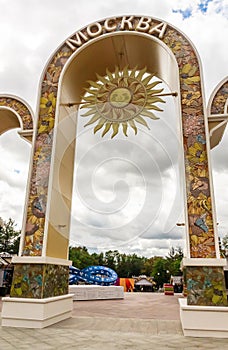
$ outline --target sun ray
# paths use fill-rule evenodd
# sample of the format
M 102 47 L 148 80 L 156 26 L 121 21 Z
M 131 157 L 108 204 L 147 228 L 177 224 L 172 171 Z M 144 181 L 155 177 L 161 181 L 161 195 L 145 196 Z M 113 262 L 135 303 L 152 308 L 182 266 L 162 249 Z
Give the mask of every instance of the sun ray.
M 117 79 L 121 76 L 119 74 L 119 69 L 116 65 L 115 67 L 115 71 L 114 74 Z
M 107 67 L 106 71 L 107 77 L 108 77 L 110 82 L 113 80 L 113 75 L 112 74 L 108 69 Z
M 154 87 L 161 83 L 161 81 L 158 81 L 154 82 L 146 86 L 146 89 L 150 90 L 154 88 L 152 87 Z
M 104 130 L 102 134 L 102 137 L 110 130 L 112 123 L 108 122 L 106 122 Z
M 88 95 L 84 97 L 84 100 L 87 102 L 94 102 L 94 96 L 90 95 Z
M 100 117 L 99 113 L 97 113 L 89 120 L 90 121 L 86 123 L 85 126 L 86 126 L 90 125 L 94 123 L 99 119 L 100 119 Z
M 127 134 L 127 130 L 128 126 L 126 122 L 125 122 L 123 123 L 122 124 L 123 132 L 125 136 L 129 136 Z
M 91 115 L 97 112 L 96 108 L 93 108 L 80 116 L 85 117 L 86 117 Z
M 153 74 L 149 74 L 147 77 L 142 80 L 142 84 L 145 86 L 148 84 L 153 77 L 154 75 Z
M 149 104 L 153 104 L 157 102 L 164 103 L 166 102 L 162 99 L 158 97 L 151 97 L 150 99 L 150 96 L 147 100 L 147 101 Z
M 141 116 L 138 116 L 134 118 L 135 121 L 145 126 L 150 130 L 150 129 L 147 123 Z
M 146 73 L 147 67 L 145 67 L 141 70 L 139 70 L 139 72 L 136 77 L 137 80 L 140 81 L 141 81 L 142 78 L 145 73 Z
M 149 110 L 144 109 L 141 113 L 142 116 L 145 116 L 150 118 L 154 120 L 160 119 L 153 113 L 148 111 Z
M 151 109 L 162 112 L 163 110 L 160 108 L 154 105 L 151 105 L 150 109 Z
M 136 65 L 132 70 L 130 74 L 131 79 L 132 78 L 135 78 L 135 75 L 138 68 Z
M 132 129 L 134 130 L 136 136 L 137 132 L 137 128 L 133 119 L 131 120 L 128 121 L 128 122 Z
M 118 134 L 119 128 L 119 123 L 113 123 L 112 125 L 113 133 L 111 137 L 112 138 L 113 138 Z
M 98 89 L 103 85 L 101 83 L 95 82 L 90 80 L 86 81 L 90 84 L 89 85 L 95 88 L 99 88 Z
M 129 77 L 129 73 L 128 66 L 125 66 L 123 70 L 123 77 L 128 78 Z
M 96 74 L 98 81 L 102 82 L 104 84 L 110 83 L 106 78 L 101 76 L 98 74 Z
M 98 90 L 96 89 L 85 88 L 83 89 L 89 93 L 89 94 L 96 95 Z
M 107 120 L 103 118 L 102 120 L 102 117 L 99 121 L 99 123 L 95 126 L 94 130 L 94 134 L 103 127 L 103 126 L 106 121 Z

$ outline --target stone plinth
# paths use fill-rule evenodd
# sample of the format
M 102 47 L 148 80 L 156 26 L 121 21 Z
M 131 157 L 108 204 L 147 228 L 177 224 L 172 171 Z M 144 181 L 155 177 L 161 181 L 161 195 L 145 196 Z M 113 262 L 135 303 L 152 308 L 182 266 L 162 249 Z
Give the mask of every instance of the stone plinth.
M 43 328 L 49 326 L 53 324 L 71 317 L 73 307 L 73 303 L 72 294 L 65 295 L 49 298 L 42 299 L 24 298 L 16 298 L 8 297 L 2 298 L 3 303 L 1 316 L 2 318 L 2 326 L 12 327 L 35 328 Z
M 185 336 L 196 337 L 203 337 L 224 338 L 228 338 L 228 307 L 218 306 L 205 306 L 187 305 L 187 299 L 179 299 L 180 309 L 180 315 L 182 326 L 183 332 Z
M 69 293 L 73 294 L 73 300 L 75 301 L 84 300 L 115 299 L 123 299 L 124 297 L 124 288 L 121 286 L 109 286 L 87 285 L 70 285 L 69 288 Z

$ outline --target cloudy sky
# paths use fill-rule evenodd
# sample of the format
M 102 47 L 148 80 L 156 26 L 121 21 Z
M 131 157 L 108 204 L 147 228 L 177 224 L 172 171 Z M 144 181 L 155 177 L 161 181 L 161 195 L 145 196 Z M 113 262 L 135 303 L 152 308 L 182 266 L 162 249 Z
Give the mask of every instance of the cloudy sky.
M 93 136 L 92 130 L 83 128 L 83 118 L 79 118 L 77 147 L 75 167 L 75 180 L 73 200 L 71 234 L 71 245 L 85 245 L 92 251 L 115 249 L 128 253 L 135 253 L 146 256 L 165 255 L 171 246 L 184 246 L 185 236 L 184 227 L 177 227 L 176 222 L 183 222 L 183 196 L 180 189 L 181 181 L 178 168 L 178 155 L 179 143 L 176 131 L 177 119 L 172 99 L 167 98 L 164 112 L 160 114 L 160 121 L 150 123 L 150 132 L 142 128 L 139 138 L 129 134 L 128 140 L 119 134 L 112 142 L 107 136 L 103 140 L 99 135 Z M 0 28 L 1 38 L 0 93 L 14 94 L 26 100 L 35 112 L 37 104 L 40 77 L 44 66 L 55 49 L 71 34 L 90 23 L 106 17 L 127 14 L 147 15 L 167 21 L 185 33 L 194 44 L 199 53 L 202 63 L 206 97 L 207 101 L 214 88 L 227 75 L 228 29 L 228 0 L 137 0 L 117 0 L 113 1 L 103 0 L 64 0 L 0 0 Z M 0 137 L 0 215 L 5 220 L 11 217 L 21 226 L 30 152 L 30 146 L 18 137 L 15 129 Z M 228 146 L 228 130 L 218 147 L 211 152 L 212 157 L 218 229 L 221 236 L 228 232 L 228 157 L 223 157 Z

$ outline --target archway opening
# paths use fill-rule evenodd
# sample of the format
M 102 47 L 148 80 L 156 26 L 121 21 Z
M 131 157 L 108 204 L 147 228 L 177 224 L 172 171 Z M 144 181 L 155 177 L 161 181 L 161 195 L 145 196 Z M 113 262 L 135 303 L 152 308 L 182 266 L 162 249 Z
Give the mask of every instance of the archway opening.
M 166 104 L 169 116 L 164 118 L 159 114 L 160 120 L 148 122 L 152 133 L 141 129 L 142 134 L 135 137 L 129 133 L 128 142 L 125 137 L 119 136 L 112 141 L 105 139 L 93 134 L 92 130 L 82 132 L 81 125 L 82 117 L 77 123 L 76 118 L 78 106 L 84 92 L 84 88 L 88 86 L 87 80 L 93 81 L 97 79 L 96 73 L 103 77 L 106 73 L 106 69 L 113 73 L 116 67 L 121 70 L 125 67 L 132 69 L 136 66 L 140 69 L 146 67 L 146 73 L 153 73 L 164 82 L 163 86 L 166 92 L 179 91 L 178 68 L 172 53 L 161 43 L 145 34 L 125 33 L 127 34 L 117 33 L 95 41 L 76 54 L 67 65 L 62 76 L 59 95 L 58 128 L 55 155 L 55 177 L 52 198 L 50 206 L 49 230 L 52 233 L 47 245 L 47 255 L 65 257 L 55 250 L 60 239 L 67 246 L 67 235 L 70 230 L 70 219 L 74 228 L 74 219 L 71 214 L 71 203 L 73 176 L 75 137 L 72 129 L 78 128 L 76 141 L 82 156 L 78 155 L 83 170 L 82 162 L 92 164 L 93 156 L 98 156 L 102 154 L 101 149 L 110 157 L 108 161 L 99 159 L 100 165 L 94 165 L 93 175 L 97 176 L 101 173 L 99 182 L 103 182 L 102 178 L 103 166 L 108 166 L 110 172 L 113 168 L 119 169 L 121 177 L 111 184 L 111 192 L 106 188 L 95 191 L 100 200 L 100 205 L 97 201 L 98 209 L 93 206 L 94 193 L 92 183 L 87 183 L 80 171 L 76 170 L 76 174 L 78 194 L 83 201 L 83 191 L 89 192 L 90 200 L 85 205 L 90 212 L 95 209 L 97 222 L 95 226 L 99 227 L 99 221 L 103 220 L 102 229 L 104 236 L 108 231 L 111 238 L 115 240 L 113 228 L 118 232 L 119 224 L 115 223 L 113 227 L 108 223 L 110 214 L 126 208 L 123 220 L 123 228 L 126 234 L 126 225 L 133 220 L 134 233 L 126 235 L 123 245 L 141 235 L 145 235 L 152 223 L 159 225 L 158 217 L 166 212 L 164 202 L 168 197 L 164 192 L 171 178 L 176 178 L 176 186 L 169 193 L 172 201 L 176 201 L 177 205 L 173 204 L 169 210 L 169 214 L 175 212 L 174 221 L 178 221 L 180 212 L 183 207 L 183 195 L 179 191 L 180 176 L 177 170 L 177 154 L 181 149 L 181 125 L 178 98 Z M 147 189 L 151 179 L 142 179 L 147 171 L 151 174 L 156 173 L 153 179 L 155 187 L 161 188 L 156 197 L 148 199 L 154 190 Z M 163 224 L 163 228 L 158 227 L 157 240 L 164 230 L 167 236 L 175 224 L 168 219 Z M 148 206 L 151 201 L 151 205 L 147 209 L 147 219 L 143 224 L 141 228 L 137 227 L 137 220 L 144 220 L 138 216 L 145 204 Z M 148 168 L 135 164 L 134 152 L 139 159 L 147 158 Z M 140 198 L 138 205 L 135 205 L 136 198 L 132 197 L 132 187 L 137 187 L 135 192 Z M 134 180 L 139 181 L 140 176 L 143 186 L 133 186 Z M 75 237 L 83 235 L 78 226 L 75 230 Z M 75 213 L 80 210 L 75 195 Z M 56 205 L 51 205 L 59 199 L 60 204 L 56 212 Z M 71 132 L 66 141 L 66 130 Z M 79 146 L 84 139 L 84 150 Z M 162 152 L 163 163 L 158 161 Z M 88 153 L 92 155 L 92 159 L 88 160 Z M 149 147 L 150 139 L 152 139 L 153 145 Z M 175 234 L 180 238 L 180 233 Z M 92 147 L 88 152 L 88 146 Z M 126 175 L 132 173 L 132 177 Z M 97 218 L 102 214 L 103 218 Z M 88 175 L 88 171 L 84 169 Z
M 23 215 L 23 210 L 25 199 L 28 177 L 29 163 L 31 148 L 30 144 L 19 136 L 20 129 L 16 128 L 3 133 L 0 139 L 0 153 L 1 151 L 0 169 L 4 169 L 4 174 L 1 175 L 0 187 L 1 199 L 1 217 L 5 220 L 11 218 L 18 224 L 17 228 L 21 230 L 21 226 Z M 6 119 L 6 115 L 4 115 L 4 120 Z

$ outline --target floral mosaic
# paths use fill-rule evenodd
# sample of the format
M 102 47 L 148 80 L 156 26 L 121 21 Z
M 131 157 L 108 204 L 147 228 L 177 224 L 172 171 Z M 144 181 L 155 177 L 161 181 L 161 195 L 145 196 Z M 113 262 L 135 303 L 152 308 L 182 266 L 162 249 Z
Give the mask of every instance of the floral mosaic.
M 189 267 L 186 269 L 187 289 L 187 301 L 188 305 L 197 305 L 220 306 L 227 306 L 227 299 L 225 283 L 224 278 L 224 272 L 222 267 Z
M 49 174 L 51 158 L 53 137 L 53 130 L 54 126 L 57 91 L 59 77 L 63 67 L 72 52 L 67 46 L 63 46 L 50 63 L 45 74 L 42 86 L 39 117 L 37 130 L 33 160 L 33 166 L 30 189 L 30 194 L 27 212 L 27 220 L 25 232 L 25 238 L 23 255 L 27 255 L 40 256 L 42 252 L 44 228 L 49 178 Z
M 189 222 L 190 248 L 190 255 L 194 258 L 216 258 L 212 214 L 211 201 L 205 131 L 199 62 L 191 45 L 181 33 L 167 25 L 165 32 L 161 40 L 171 49 L 176 58 L 179 68 L 183 134 L 186 180 L 187 202 Z M 42 251 L 49 176 L 52 148 L 57 93 L 59 77 L 66 62 L 77 48 L 73 49 L 65 42 L 55 54 L 45 73 L 42 85 L 39 116 L 33 160 L 33 166 L 27 214 L 27 222 L 25 236 L 23 255 L 41 255 Z M 117 23 L 116 31 L 120 30 L 120 17 L 112 21 Z M 140 17 L 134 17 L 134 25 L 140 21 Z M 152 19 L 153 25 L 157 25 L 161 22 Z M 154 31 L 151 35 L 159 37 L 159 32 Z M 85 28 L 80 32 L 86 34 Z M 105 27 L 102 32 L 105 33 Z
M 16 112 L 18 113 L 18 114 L 21 118 L 23 125 L 23 130 L 29 130 L 33 129 L 33 119 L 30 112 L 26 106 L 20 101 L 15 98 L 9 97 L 5 96 L 7 97 L 2 96 L 1 98 L 0 96 L 0 106 L 2 106 L 10 108 Z
M 225 111 L 225 107 L 228 97 L 228 80 L 225 82 L 224 82 L 215 95 L 212 102 L 211 107 L 211 114 L 220 114 L 227 113 L 227 111 Z
M 63 295 L 68 294 L 69 276 L 69 267 L 67 266 L 55 265 L 48 264 L 45 266 L 44 273 L 44 282 L 43 297 L 45 298 L 53 296 Z
M 32 298 L 44 298 L 67 294 L 68 294 L 69 268 L 68 266 L 55 265 L 47 264 L 17 264 L 14 269 L 14 273 L 13 278 L 10 295 L 11 297 Z
M 199 65 L 197 58 L 194 51 L 191 46 L 181 34 L 171 28 L 166 35 L 165 40 L 166 44 L 172 49 L 177 60 L 179 68 L 182 112 L 182 122 L 184 147 L 187 200 L 190 242 L 190 256 L 193 258 L 211 258 L 216 257 L 214 235 L 211 202 L 211 197 L 209 183 L 208 161 L 207 156 L 204 116 Z

